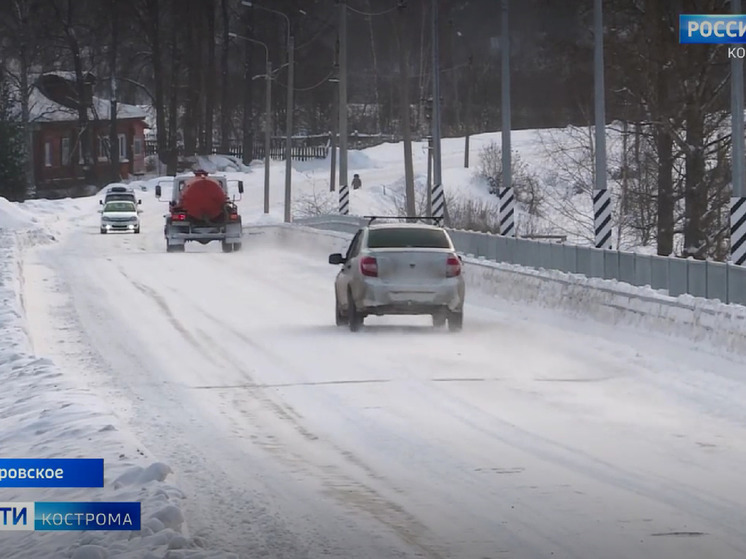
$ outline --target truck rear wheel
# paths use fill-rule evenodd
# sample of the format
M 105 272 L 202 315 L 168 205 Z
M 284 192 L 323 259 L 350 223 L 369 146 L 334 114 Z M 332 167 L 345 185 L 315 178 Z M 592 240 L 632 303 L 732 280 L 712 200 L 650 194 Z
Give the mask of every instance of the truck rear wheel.
M 235 252 L 241 250 L 242 244 L 241 242 L 233 243 L 232 243 L 224 241 L 222 243 L 222 251 L 225 252 Z
M 167 243 L 167 252 L 185 252 L 185 245 L 172 245 Z

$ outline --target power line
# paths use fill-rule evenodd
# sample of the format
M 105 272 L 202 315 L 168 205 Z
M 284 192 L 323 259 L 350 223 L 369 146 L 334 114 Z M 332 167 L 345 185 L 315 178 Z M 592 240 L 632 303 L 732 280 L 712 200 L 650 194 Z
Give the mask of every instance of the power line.
M 372 77 L 378 75 L 379 77 L 386 78 L 397 79 L 397 74 L 390 74 L 392 75 L 378 73 L 378 74 L 371 70 L 358 70 L 356 71 L 351 71 L 349 75 L 368 77 Z M 470 65 L 467 63 L 463 63 L 448 67 L 440 69 L 440 73 L 446 73 L 453 72 L 460 69 L 466 68 Z M 431 77 L 431 72 L 424 72 L 422 73 L 409 74 L 411 78 Z
M 352 7 L 348 3 L 347 10 L 367 17 L 373 17 L 385 15 L 399 9 L 399 6 L 393 7 L 381 12 L 368 12 L 362 11 Z
M 303 49 L 319 39 L 325 32 L 334 27 L 335 16 L 333 15 L 327 19 L 320 28 L 318 32 L 310 39 L 299 45 L 295 47 L 295 50 L 298 51 Z
M 299 88 L 293 88 L 293 91 L 303 92 L 308 91 L 315 89 L 319 87 L 328 81 L 334 74 L 337 69 L 333 68 L 327 75 L 314 85 L 309 87 Z M 277 83 L 281 88 L 287 89 L 287 85 L 277 81 Z

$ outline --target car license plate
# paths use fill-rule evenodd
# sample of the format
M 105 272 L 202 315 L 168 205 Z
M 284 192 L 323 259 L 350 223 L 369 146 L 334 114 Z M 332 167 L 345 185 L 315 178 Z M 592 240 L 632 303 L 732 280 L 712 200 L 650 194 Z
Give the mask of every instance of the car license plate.
M 398 302 L 405 302 L 410 301 L 414 303 L 418 303 L 427 302 L 432 299 L 432 294 L 428 292 L 392 292 L 392 298 Z

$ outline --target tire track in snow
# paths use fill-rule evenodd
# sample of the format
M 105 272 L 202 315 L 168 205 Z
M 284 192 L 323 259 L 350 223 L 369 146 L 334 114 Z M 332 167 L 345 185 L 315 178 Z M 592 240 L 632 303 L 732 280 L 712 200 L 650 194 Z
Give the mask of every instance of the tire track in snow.
M 548 462 L 612 487 L 657 501 L 676 510 L 683 511 L 712 525 L 717 525 L 730 535 L 746 542 L 746 531 L 740 526 L 727 522 L 727 519 L 738 519 L 743 504 L 721 500 L 716 502 L 699 492 L 695 493 L 681 484 L 672 485 L 669 479 L 660 477 L 656 480 L 657 484 L 645 481 L 611 463 L 591 455 L 580 449 L 570 447 L 519 426 L 487 412 L 454 395 L 441 392 L 439 398 L 443 406 L 451 410 L 451 416 L 490 438 Z M 746 555 L 746 543 L 738 551 Z M 484 421 L 477 422 L 476 418 L 482 416 Z M 488 430 L 484 425 L 492 425 Z M 706 509 L 709 513 L 703 514 Z
M 315 477 L 324 480 L 327 494 L 348 505 L 364 511 L 386 525 L 395 529 L 402 539 L 412 546 L 417 542 L 412 538 L 428 530 L 414 516 L 392 501 L 384 498 L 368 484 L 353 479 L 341 472 L 338 468 L 317 466 Z M 273 365 L 302 377 L 303 372 L 295 363 L 288 360 L 283 353 L 271 349 L 266 345 L 258 342 L 237 327 L 233 326 L 181 292 L 179 296 L 201 315 L 209 320 L 221 330 L 228 330 L 236 339 L 257 351 Z M 283 402 L 275 402 L 261 386 L 257 385 L 249 372 L 246 377 L 251 381 L 245 387 L 272 409 L 276 415 L 292 423 L 296 431 L 308 441 L 316 441 L 319 437 L 311 433 L 299 422 L 302 418 L 295 409 Z M 365 478 L 372 479 L 385 483 L 389 490 L 401 494 L 407 492 L 396 487 L 353 454 L 328 441 L 321 442 L 332 446 L 336 454 L 363 473 Z M 302 465 L 308 472 L 310 464 L 307 457 L 313 453 L 291 452 L 287 444 L 281 448 L 273 438 L 266 448 L 293 466 Z M 532 542 L 512 532 L 504 539 L 513 544 L 513 549 L 531 550 L 538 556 L 542 551 Z M 240 401 L 235 401 L 235 407 L 249 418 L 252 425 L 260 420 L 242 407 Z M 530 522 L 513 521 L 527 533 L 537 532 Z M 563 544 L 547 534 L 544 540 L 557 549 L 566 548 Z M 428 557 L 448 556 L 448 552 L 429 549 L 427 553 L 437 553 Z M 477 485 L 484 480 L 478 475 L 467 475 L 470 481 Z M 245 369 L 241 361 L 233 361 L 235 367 Z M 263 281 L 277 290 L 277 282 Z M 230 349 L 225 349 L 224 358 L 230 353 Z M 456 468 L 460 473 L 460 477 L 464 477 L 464 472 Z M 302 295 L 307 295 L 307 284 Z M 422 543 L 417 543 L 418 547 L 424 549 Z M 402 439 L 400 443 L 406 445 L 407 441 Z M 350 417 L 351 422 L 360 418 Z M 227 344 L 231 349 L 235 344 Z M 295 291 L 300 294 L 299 290 L 282 290 Z M 218 346 L 213 337 L 212 342 Z
M 447 555 L 421 540 L 434 540 L 433 535 L 427 535 L 428 529 L 400 506 L 386 499 L 371 487 L 344 474 L 338 467 L 319 468 L 315 464 L 311 472 L 311 464 L 302 453 L 292 452 L 287 444 L 281 447 L 276 444 L 262 444 L 263 447 L 293 466 L 303 465 L 312 476 L 323 481 L 325 488 L 325 493 L 344 505 L 352 507 L 371 516 L 397 534 L 404 543 L 418 549 L 429 559 L 446 559 Z M 242 362 L 232 357 L 229 351 L 215 351 L 223 345 L 203 330 L 198 330 L 199 338 L 190 333 L 176 318 L 166 300 L 154 290 L 133 279 L 120 269 L 121 274 L 135 287 L 154 301 L 177 331 L 192 345 L 219 357 L 227 365 L 240 372 L 248 380 L 254 396 L 277 417 L 288 423 L 308 442 L 318 441 L 319 437 L 308 430 L 302 423 L 302 416 L 291 406 L 273 399 L 257 385 L 250 369 Z M 188 297 L 183 297 L 187 304 L 222 330 L 227 329 L 240 340 L 261 354 L 271 364 L 289 370 L 298 370 L 296 366 L 281 355 L 236 329 L 227 325 L 226 321 L 216 316 Z M 323 443 L 333 448 L 336 454 L 363 471 L 367 476 L 379 480 L 383 479 L 350 453 L 326 441 Z M 256 414 L 248 411 L 245 406 L 238 406 L 236 410 L 250 418 L 250 425 L 256 425 L 262 420 Z
M 514 437 L 499 437 L 500 442 L 542 459 L 546 462 L 581 474 L 600 483 L 655 500 L 670 507 L 688 510 L 686 505 L 697 504 L 698 497 L 690 492 L 683 496 L 677 496 L 677 487 L 673 487 L 664 479 L 659 480 L 664 486 L 669 485 L 667 490 L 658 489 L 651 495 L 649 484 L 636 479 L 632 473 L 614 467 L 611 463 L 599 460 L 586 453 L 582 453 L 572 448 L 559 445 L 552 447 L 552 441 L 523 430 Z M 615 373 L 612 378 L 630 377 L 628 369 L 619 365 L 618 361 L 602 355 L 597 361 L 604 364 Z M 735 511 L 723 507 L 706 499 L 698 504 L 707 507 L 718 516 L 730 513 L 731 518 Z M 485 422 L 479 421 L 479 431 L 494 439 L 494 433 L 480 425 L 490 425 L 490 421 L 494 422 L 494 416 L 484 414 Z M 567 357 L 587 358 L 587 354 L 583 354 L 576 348 L 569 348 L 573 351 Z M 293 294 L 307 293 L 307 286 L 302 289 L 292 289 Z M 461 420 L 466 414 L 454 413 L 452 405 L 450 414 Z M 469 428 L 477 427 L 477 421 L 466 422 Z M 742 537 L 741 533 L 736 529 L 730 534 Z M 579 381 L 588 379 L 568 378 L 567 381 Z M 531 446 L 530 440 L 536 441 L 535 448 Z M 474 408 L 462 402 L 470 411 Z M 703 517 L 705 521 L 711 522 L 712 518 Z M 263 279 L 260 275 L 257 279 Z
M 333 466 L 320 467 L 311 463 L 303 453 L 292 451 L 288 445 L 281 446 L 273 444 L 267 448 L 280 458 L 295 466 L 302 465 L 314 477 L 322 480 L 325 487 L 325 493 L 342 503 L 372 516 L 382 524 L 389 527 L 407 544 L 421 550 L 428 559 L 447 559 L 445 552 L 425 543 L 423 539 L 432 541 L 433 537 L 422 523 L 400 506 L 385 498 L 370 486 L 346 475 L 338 468 Z M 290 424 L 309 443 L 317 442 L 333 449 L 336 454 L 363 472 L 368 477 L 381 481 L 384 479 L 349 451 L 343 450 L 329 441 L 321 439 L 306 428 L 302 423 L 303 417 L 292 406 L 275 400 L 261 387 L 256 384 L 253 378 L 242 363 L 230 357 L 227 351 L 222 357 L 246 374 L 252 393 L 277 416 Z M 277 364 L 289 370 L 298 368 L 278 353 L 268 349 L 237 329 L 229 326 L 222 320 L 198 305 L 192 303 L 193 307 L 220 328 L 228 328 L 233 335 Z M 250 419 L 252 424 L 262 420 L 250 412 L 243 406 L 238 406 L 238 411 Z M 204 335 L 216 345 L 215 340 L 202 331 Z

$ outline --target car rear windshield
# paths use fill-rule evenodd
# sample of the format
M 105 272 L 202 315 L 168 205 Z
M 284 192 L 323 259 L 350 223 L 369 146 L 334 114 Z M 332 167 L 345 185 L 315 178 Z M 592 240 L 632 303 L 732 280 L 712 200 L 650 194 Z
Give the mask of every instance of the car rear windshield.
M 111 202 L 106 204 L 105 209 L 106 212 L 135 212 L 135 205 L 131 202 L 123 202 Z
M 368 239 L 368 248 L 441 248 L 446 249 L 451 247 L 445 231 L 434 229 L 405 228 L 405 227 L 400 228 L 370 229 Z

